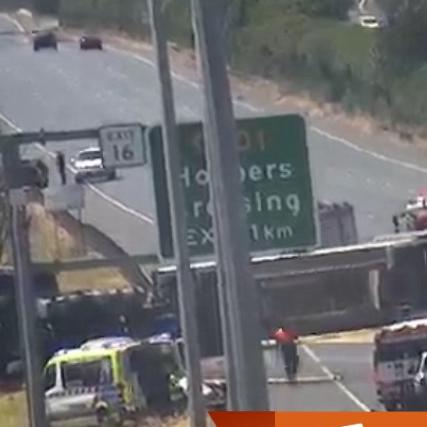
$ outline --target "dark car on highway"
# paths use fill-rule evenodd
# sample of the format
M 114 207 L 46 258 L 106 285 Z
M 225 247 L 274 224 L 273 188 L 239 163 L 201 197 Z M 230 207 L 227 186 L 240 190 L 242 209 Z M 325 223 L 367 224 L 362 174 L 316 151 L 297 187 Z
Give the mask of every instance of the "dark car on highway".
M 41 49 L 47 48 L 51 48 L 57 50 L 58 48 L 57 38 L 54 32 L 49 31 L 47 32 L 37 33 L 34 35 L 33 42 L 33 47 L 34 51 L 37 51 Z
M 85 35 L 80 38 L 79 43 L 81 51 L 82 50 L 92 50 L 90 49 L 102 50 L 103 48 L 103 44 L 101 38 L 97 36 L 91 35 Z

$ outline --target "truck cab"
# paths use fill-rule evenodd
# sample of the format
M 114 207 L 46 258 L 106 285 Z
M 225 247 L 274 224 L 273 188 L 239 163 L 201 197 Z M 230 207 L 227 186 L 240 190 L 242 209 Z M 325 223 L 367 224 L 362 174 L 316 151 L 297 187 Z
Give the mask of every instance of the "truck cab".
M 423 402 L 427 402 L 427 352 L 423 352 L 421 355 L 420 362 L 418 368 L 415 373 L 414 380 L 414 384 L 415 392 L 418 398 Z
M 392 411 L 398 410 L 427 409 L 427 319 L 420 319 L 395 324 L 383 328 L 375 337 L 374 366 L 375 380 L 378 398 L 387 410 Z

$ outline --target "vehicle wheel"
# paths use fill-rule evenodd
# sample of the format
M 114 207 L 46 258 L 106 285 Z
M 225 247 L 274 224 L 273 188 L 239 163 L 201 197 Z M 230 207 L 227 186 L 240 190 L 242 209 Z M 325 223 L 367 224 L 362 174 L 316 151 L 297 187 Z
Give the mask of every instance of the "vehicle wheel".
M 35 46 L 34 44 L 33 49 L 34 51 L 38 51 L 39 50 L 38 46 Z
M 111 180 L 115 180 L 117 178 L 117 174 L 115 170 L 113 171 L 109 174 L 109 179 Z
M 122 414 L 119 414 L 115 423 L 116 427 L 123 427 L 126 418 L 124 414 L 120 413 Z
M 104 426 L 106 422 L 108 419 L 108 414 L 106 409 L 104 408 L 100 409 L 96 412 L 96 414 L 97 422 L 99 426 Z

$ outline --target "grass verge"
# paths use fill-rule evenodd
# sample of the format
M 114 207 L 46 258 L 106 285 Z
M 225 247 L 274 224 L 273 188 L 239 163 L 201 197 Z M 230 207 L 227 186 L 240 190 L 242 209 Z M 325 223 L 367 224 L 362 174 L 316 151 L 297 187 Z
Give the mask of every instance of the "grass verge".
M 17 392 L 0 396 L 0 417 L 1 427 L 28 427 L 27 416 L 26 401 L 24 392 Z
M 11 393 L 0 396 L 0 423 L 1 427 L 28 427 L 25 392 L 21 392 Z M 156 417 L 147 417 L 139 422 L 137 427 L 189 427 L 189 421 L 187 417 L 171 418 L 164 419 Z M 71 422 L 66 425 L 76 427 L 78 426 L 74 423 Z

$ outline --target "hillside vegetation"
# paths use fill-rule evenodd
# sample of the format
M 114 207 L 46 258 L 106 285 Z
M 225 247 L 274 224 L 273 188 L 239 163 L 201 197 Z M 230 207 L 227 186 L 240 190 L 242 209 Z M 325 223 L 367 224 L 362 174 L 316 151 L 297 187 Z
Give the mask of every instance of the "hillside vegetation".
M 350 0 L 222 0 L 224 12 L 224 37 L 228 48 L 229 62 L 236 71 L 290 83 L 298 90 L 305 90 L 318 99 L 330 102 L 339 102 L 349 111 L 362 111 L 373 115 L 392 127 L 396 125 L 423 127 L 427 116 L 427 100 L 423 90 L 427 82 L 427 1 L 376 0 L 389 19 L 389 25 L 382 29 L 366 29 L 349 21 L 348 12 L 355 2 Z M 128 33 L 133 36 L 147 37 L 149 33 L 148 17 L 145 1 L 139 0 L 58 0 L 38 0 L 44 9 L 57 9 L 62 22 L 67 25 L 94 28 L 105 27 Z M 166 21 L 170 39 L 189 46 L 192 40 L 189 1 L 179 0 L 168 0 L 165 4 Z

